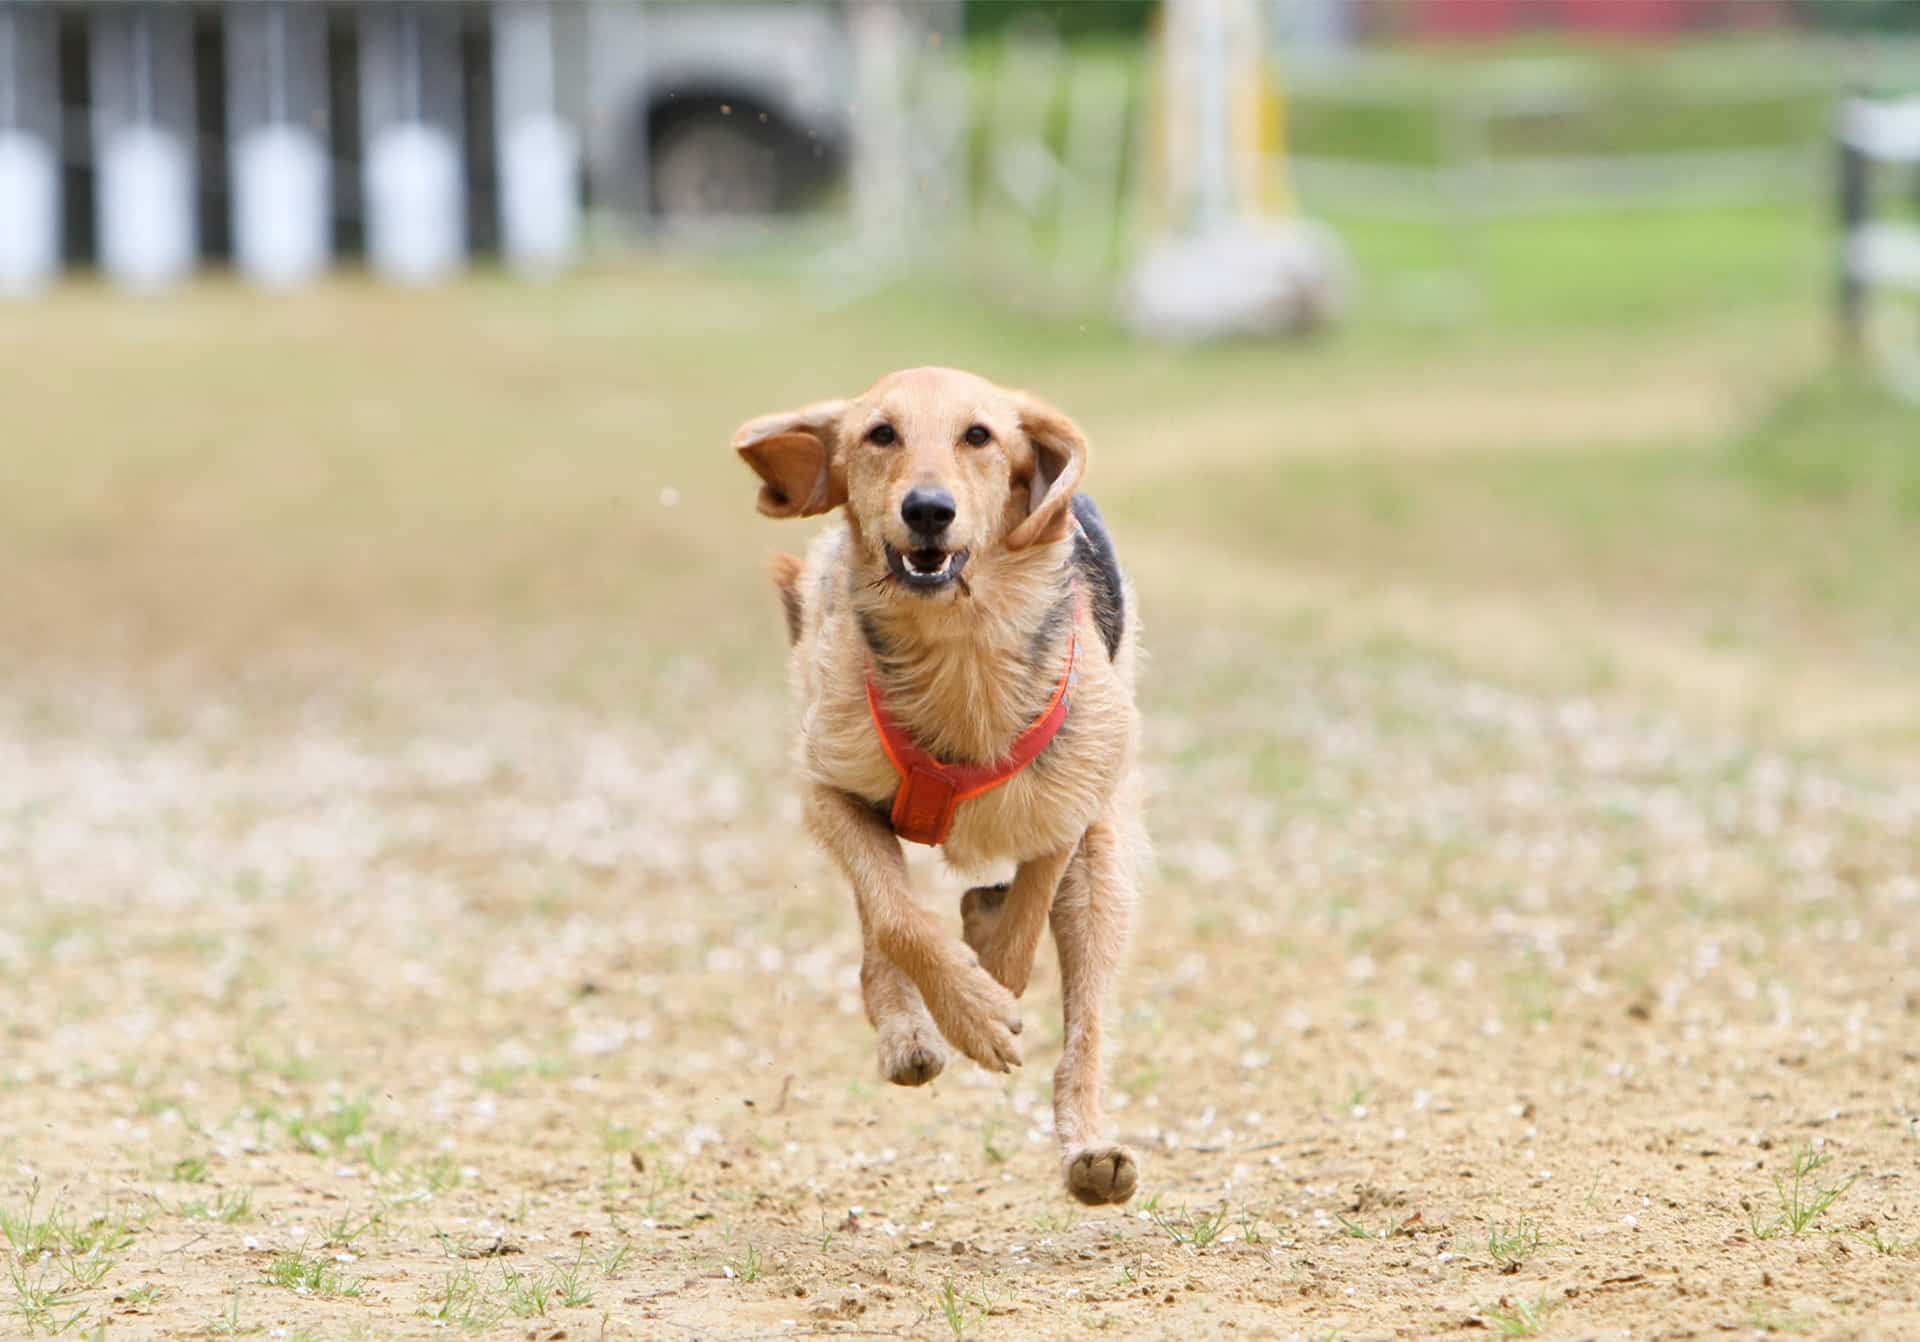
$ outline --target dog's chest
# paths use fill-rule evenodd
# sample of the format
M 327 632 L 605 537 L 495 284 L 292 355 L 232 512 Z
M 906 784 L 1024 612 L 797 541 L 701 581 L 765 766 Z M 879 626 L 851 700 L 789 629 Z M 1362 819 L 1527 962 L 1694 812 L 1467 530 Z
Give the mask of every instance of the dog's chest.
M 960 803 L 942 854 L 960 868 L 1035 857 L 1073 844 L 1097 817 L 1121 766 L 1121 735 L 1100 721 L 1092 703 L 1074 709 L 1054 740 L 1024 769 L 993 790 Z M 803 733 L 804 762 L 812 777 L 862 798 L 881 811 L 890 806 L 900 780 L 882 746 L 863 699 L 837 695 L 817 703 L 807 717 Z

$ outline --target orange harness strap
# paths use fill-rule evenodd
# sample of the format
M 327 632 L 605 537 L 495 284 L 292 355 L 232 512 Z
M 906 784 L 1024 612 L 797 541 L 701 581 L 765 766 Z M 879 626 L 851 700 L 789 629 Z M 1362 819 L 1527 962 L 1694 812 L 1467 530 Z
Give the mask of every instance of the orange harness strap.
M 866 673 L 866 697 L 882 747 L 901 782 L 891 806 L 891 825 L 896 835 L 908 841 L 933 846 L 942 845 L 949 836 L 959 804 L 1001 786 L 1028 766 L 1051 742 L 1066 719 L 1077 670 L 1077 630 L 1070 630 L 1066 663 L 1046 710 L 1015 739 L 1007 755 L 997 763 L 986 765 L 948 765 L 937 760 L 912 739 L 889 713 L 874 678 L 870 661 Z

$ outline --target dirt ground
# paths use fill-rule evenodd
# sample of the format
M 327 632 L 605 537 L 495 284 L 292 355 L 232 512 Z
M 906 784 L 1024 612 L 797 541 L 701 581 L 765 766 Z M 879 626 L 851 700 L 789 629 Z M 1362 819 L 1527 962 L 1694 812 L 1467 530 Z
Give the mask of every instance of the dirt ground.
M 882 1084 L 859 1006 L 852 904 L 796 830 L 776 607 L 762 585 L 746 480 L 702 466 L 594 509 L 622 459 L 610 451 L 564 497 L 525 458 L 478 456 L 487 508 L 441 500 L 442 476 L 384 478 L 376 505 L 401 524 L 334 539 L 326 520 L 365 516 L 367 486 L 278 446 L 226 475 L 133 471 L 108 491 L 80 465 L 35 467 L 80 518 L 133 507 L 167 544 L 48 525 L 33 554 L 62 569 L 69 612 L 42 586 L 13 613 L 0 684 L 0 1335 L 393 1339 L 456 1333 L 521 1338 L 1473 1338 L 1920 1337 L 1920 755 L 1895 738 L 1870 751 L 1812 746 L 1763 711 L 1721 712 L 1628 675 L 1590 686 L 1460 639 L 1409 637 L 1398 596 L 1235 590 L 1236 572 L 1123 515 L 1147 614 L 1150 816 L 1158 854 L 1113 1012 L 1112 1119 L 1143 1157 L 1142 1191 L 1129 1208 L 1086 1212 L 1061 1191 L 1049 1123 L 1060 1004 L 1046 959 L 1026 1000 L 1026 1068 L 1003 1079 L 958 1063 L 924 1091 Z M 491 619 L 434 589 L 446 619 L 347 617 L 433 569 L 465 534 Z M 636 394 L 588 367 L 571 414 L 611 423 Z M 307 489 L 328 494 L 307 524 L 250 528 L 232 519 Z M 526 558 L 559 535 L 577 585 L 570 606 Z M 203 411 L 188 389 L 150 413 L 192 435 Z M 922 862 L 924 895 L 955 910 L 963 881 Z M 137 588 L 147 621 L 78 618 Z M 716 376 L 702 395 L 723 435 L 737 390 Z M 252 549 L 192 551 L 187 537 L 255 536 Z M 367 410 L 312 408 L 314 436 Z M 417 551 L 399 548 L 409 503 L 423 509 Z M 452 360 L 420 378 L 484 385 Z M 233 350 L 296 339 L 242 327 Z M 1682 430 L 1716 414 L 1678 397 Z M 1422 606 L 1430 635 L 1454 607 Z M 1148 469 L 1121 441 L 1121 474 Z

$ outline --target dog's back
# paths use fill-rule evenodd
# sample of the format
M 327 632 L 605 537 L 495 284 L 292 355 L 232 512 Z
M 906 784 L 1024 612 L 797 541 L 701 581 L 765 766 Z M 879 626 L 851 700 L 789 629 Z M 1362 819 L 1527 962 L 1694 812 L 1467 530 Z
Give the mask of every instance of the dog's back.
M 804 570 L 804 562 L 800 557 L 784 553 L 775 553 L 770 562 L 770 572 L 780 597 L 790 645 L 799 641 L 804 625 L 805 612 L 800 590 L 801 577 Z

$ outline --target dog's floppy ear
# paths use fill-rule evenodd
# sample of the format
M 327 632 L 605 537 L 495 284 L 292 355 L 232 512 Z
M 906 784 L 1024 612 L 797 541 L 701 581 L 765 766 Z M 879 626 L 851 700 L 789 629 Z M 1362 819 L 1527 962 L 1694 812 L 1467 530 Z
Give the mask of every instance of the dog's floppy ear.
M 1084 435 L 1069 417 L 1036 397 L 1022 393 L 1018 399 L 1021 426 L 1032 446 L 1035 456 L 1028 515 L 1007 535 L 1008 548 L 1021 549 L 1038 541 L 1057 539 L 1066 529 L 1068 504 L 1083 475 L 1090 454 Z
M 793 411 L 764 416 L 745 423 L 735 434 L 731 445 L 763 481 L 757 500 L 758 511 L 775 518 L 812 516 L 845 503 L 844 477 L 835 467 L 838 422 L 846 407 L 845 400 L 817 402 Z

